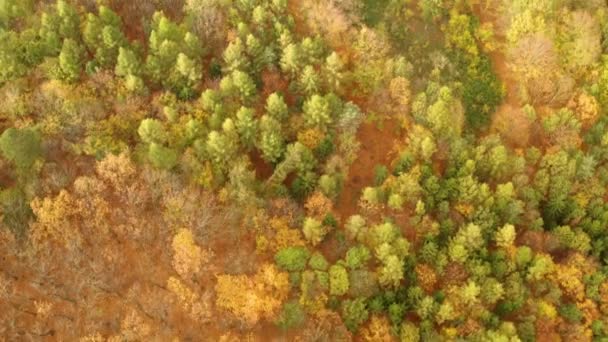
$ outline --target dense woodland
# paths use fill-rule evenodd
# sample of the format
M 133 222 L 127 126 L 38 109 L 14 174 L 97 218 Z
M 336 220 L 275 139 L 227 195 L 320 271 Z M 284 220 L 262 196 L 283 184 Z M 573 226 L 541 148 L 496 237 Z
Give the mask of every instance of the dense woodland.
M 608 341 L 608 5 L 598 0 L 0 0 L 0 341 L 378 341 Z

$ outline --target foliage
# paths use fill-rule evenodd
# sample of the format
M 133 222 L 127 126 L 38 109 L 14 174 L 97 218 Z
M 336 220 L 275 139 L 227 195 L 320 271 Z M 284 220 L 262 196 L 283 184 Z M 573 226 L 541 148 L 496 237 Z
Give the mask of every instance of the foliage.
M 344 301 L 342 305 L 342 316 L 345 324 L 347 328 L 351 331 L 356 331 L 360 325 L 368 319 L 369 315 L 365 302 L 363 298 L 356 298 L 358 299 L 348 300 Z
M 310 256 L 310 252 L 306 248 L 302 247 L 288 247 L 279 251 L 275 256 L 275 261 L 279 267 L 290 272 L 301 271 L 305 268 L 307 263 Z
M 349 285 L 348 273 L 346 269 L 342 266 L 338 264 L 330 266 L 329 272 L 330 295 L 338 296 L 343 295 L 348 291 Z
M 39 132 L 31 128 L 16 129 L 11 127 L 4 131 L 0 137 L 0 150 L 6 159 L 14 163 L 17 168 L 24 171 L 31 167 L 34 162 L 42 155 L 41 142 L 41 138 Z
M 465 341 L 605 340 L 608 309 L 608 205 L 606 201 L 608 178 L 608 56 L 608 5 L 601 1 L 501 1 L 305 0 L 58 1 L 0 0 L 0 261 L 0 325 L 3 339 L 14 341 L 48 338 L 69 341 L 201 340 L 240 341 L 288 339 L 307 341 Z M 257 329 L 274 322 L 280 330 Z

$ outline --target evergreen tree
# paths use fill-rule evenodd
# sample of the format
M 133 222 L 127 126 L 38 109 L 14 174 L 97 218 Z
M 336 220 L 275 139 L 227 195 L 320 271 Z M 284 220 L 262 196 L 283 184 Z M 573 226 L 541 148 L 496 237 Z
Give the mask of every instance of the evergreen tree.
M 131 49 L 127 48 L 119 47 L 119 53 L 117 59 L 115 70 L 116 75 L 126 77 L 130 75 L 135 76 L 140 76 L 142 72 L 142 65 L 140 61 L 137 56 Z
M 257 133 L 257 123 L 254 117 L 254 113 L 253 109 L 245 107 L 241 107 L 236 114 L 236 127 L 239 134 L 241 143 L 245 146 L 250 147 L 254 145 L 256 139 Z
M 302 58 L 300 49 L 298 45 L 292 43 L 286 46 L 284 50 L 280 61 L 281 69 L 286 73 L 291 75 L 295 75 L 300 69 L 302 62 Z
M 270 94 L 266 100 L 266 111 L 268 115 L 276 120 L 281 121 L 287 119 L 288 113 L 288 108 L 284 101 L 283 97 L 275 92 L 275 93 Z
M 319 90 L 319 78 L 316 72 L 312 66 L 308 65 L 304 69 L 300 76 L 299 83 L 300 88 L 303 93 L 309 96 L 318 92 Z
M 59 55 L 58 64 L 59 68 L 58 77 L 63 80 L 69 82 L 74 82 L 78 80 L 82 71 L 83 57 L 83 51 L 76 41 L 68 38 L 64 40 L 61 51 Z
M 285 147 L 285 142 L 281 130 L 281 126 L 279 122 L 265 114 L 260 121 L 260 130 L 261 132 L 258 146 L 262 152 L 264 159 L 270 162 L 277 162 L 283 154 Z
M 303 108 L 304 114 L 304 119 L 307 125 L 324 129 L 333 122 L 331 115 L 330 107 L 328 101 L 323 97 L 319 95 L 312 95 L 304 104 Z

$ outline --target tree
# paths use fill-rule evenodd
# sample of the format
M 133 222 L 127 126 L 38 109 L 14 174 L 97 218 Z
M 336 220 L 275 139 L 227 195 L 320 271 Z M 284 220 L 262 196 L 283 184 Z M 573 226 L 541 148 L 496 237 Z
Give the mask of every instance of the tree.
M 217 131 L 213 131 L 208 134 L 206 145 L 206 150 L 215 166 L 223 170 L 228 169 L 229 165 L 228 164 L 233 158 L 237 151 L 237 143 L 230 134 L 235 132 L 225 132 L 221 133 Z
M 387 287 L 397 287 L 403 279 L 404 277 L 403 269 L 404 265 L 403 261 L 394 255 L 389 255 L 385 260 L 383 266 L 380 267 L 378 271 L 379 277 L 378 279 L 381 285 Z
M 83 52 L 82 49 L 77 42 L 68 38 L 64 40 L 59 57 L 59 72 L 58 77 L 63 80 L 69 82 L 74 82 L 79 80 L 82 69 L 82 56 Z
M 283 51 L 280 61 L 280 65 L 282 70 L 287 73 L 291 75 L 295 75 L 298 70 L 300 69 L 302 61 L 302 55 L 299 46 L 293 43 L 286 46 Z
M 329 269 L 329 275 L 330 295 L 339 296 L 343 295 L 347 292 L 349 288 L 349 284 L 348 273 L 346 269 L 342 266 L 338 264 L 334 264 Z
M 193 89 L 201 78 L 201 68 L 200 61 L 204 51 L 195 35 L 187 31 L 185 25 L 178 25 L 170 20 L 161 12 L 155 12 L 152 18 L 151 29 L 149 39 L 149 50 L 145 65 L 148 76 L 155 82 L 172 91 L 183 99 L 191 98 L 194 94 Z
M 345 80 L 344 71 L 345 67 L 344 63 L 338 54 L 334 50 L 326 59 L 323 74 L 325 78 L 325 82 L 329 89 L 336 92 L 340 92 L 344 84 L 344 78 Z
M 365 265 L 371 257 L 370 251 L 365 246 L 361 245 L 357 245 L 349 249 L 346 254 L 345 259 L 346 265 L 351 269 L 356 269 L 361 267 Z
M 25 128 L 19 129 L 11 127 L 4 131 L 0 137 L 0 150 L 5 158 L 14 163 L 18 170 L 24 171 L 31 167 L 36 160 L 42 155 L 41 142 L 41 138 L 38 132 L 31 128 Z
M 403 112 L 405 115 L 409 110 L 409 105 L 411 97 L 410 84 L 409 80 L 403 77 L 396 77 L 391 80 L 389 86 L 390 95 L 393 100 L 397 105 L 396 110 L 397 108 L 398 113 Z
M 498 246 L 504 248 L 508 248 L 512 246 L 516 236 L 516 232 L 514 226 L 510 224 L 506 224 L 496 232 L 495 239 Z
M 64 39 L 70 39 L 74 41 L 78 41 L 80 37 L 80 18 L 77 11 L 74 7 L 63 0 L 58 0 L 54 9 L 56 11 L 50 13 L 44 12 L 41 17 L 41 23 L 39 33 L 45 47 L 47 56 L 57 56 L 61 49 L 61 44 Z
M 337 126 L 347 134 L 355 134 L 359 126 L 363 120 L 363 114 L 358 106 L 351 102 L 349 102 L 344 105 L 340 114 L 338 118 Z
M 352 332 L 356 332 L 358 329 L 358 327 L 368 319 L 369 315 L 365 302 L 363 298 L 358 298 L 351 300 L 346 300 L 342 302 L 342 317 L 347 328 Z
M 253 98 L 256 94 L 256 88 L 255 84 L 251 78 L 248 74 L 239 70 L 235 70 L 231 75 L 234 85 L 238 91 L 240 96 L 241 101 L 246 104 L 251 102 Z
M 307 65 L 303 70 L 300 76 L 299 81 L 299 87 L 303 93 L 309 96 L 318 92 L 319 90 L 319 77 L 315 70 L 311 65 Z
M 318 245 L 324 238 L 328 231 L 327 227 L 317 220 L 308 216 L 304 221 L 302 230 L 305 237 L 310 243 L 314 246 Z
M 289 247 L 279 250 L 275 256 L 275 262 L 280 268 L 290 272 L 303 271 L 307 263 L 310 256 L 310 252 L 306 248 L 302 247 Z
M 322 271 L 326 271 L 328 269 L 329 265 L 327 261 L 324 256 L 320 253 L 318 252 L 314 252 L 316 253 L 313 253 L 309 261 L 309 266 L 314 270 Z
M 178 161 L 178 155 L 176 151 L 170 148 L 164 146 L 155 142 L 151 142 L 149 146 L 148 151 L 148 157 L 151 163 L 156 167 L 160 169 L 164 169 L 169 170 L 176 166 Z
M 116 65 L 115 70 L 116 75 L 125 77 L 129 75 L 140 76 L 142 72 L 142 66 L 140 61 L 137 56 L 132 50 L 128 48 L 120 47 Z
M 198 65 L 194 60 L 190 58 L 184 53 L 179 53 L 176 60 L 175 69 L 181 79 L 182 77 L 184 83 L 182 87 L 190 87 L 192 86 L 201 79 L 201 71 Z
M 261 318 L 270 319 L 275 319 L 283 302 L 286 298 L 289 291 L 289 285 L 288 274 L 277 270 L 275 266 L 270 264 L 264 264 L 257 272 L 254 276 L 250 277 L 243 275 L 229 275 L 223 274 L 218 276 L 215 288 L 217 295 L 216 304 L 220 307 L 228 310 L 240 318 L 248 324 L 253 325 L 258 322 Z
M 276 120 L 281 121 L 287 119 L 288 115 L 288 108 L 284 101 L 283 96 L 275 92 L 275 93 L 270 94 L 266 100 L 266 111 L 268 115 Z
M 409 321 L 405 321 L 401 324 L 400 331 L 400 341 L 403 342 L 419 342 L 420 340 L 420 334 L 419 329 L 416 325 Z
M 324 97 L 315 94 L 310 97 L 304 104 L 303 108 L 304 114 L 304 119 L 307 125 L 311 127 L 318 127 L 322 129 L 326 129 L 327 125 L 331 124 L 333 120 L 331 116 L 331 113 L 328 101 Z
M 583 10 L 576 10 L 568 13 L 565 20 L 566 24 L 564 30 L 560 32 L 564 42 L 561 47 L 560 56 L 564 59 L 568 66 L 574 70 L 591 65 L 597 61 L 601 54 L 601 37 L 600 26 L 595 17 L 587 11 Z
M 250 62 L 245 54 L 245 48 L 241 38 L 237 38 L 230 42 L 226 48 L 223 53 L 223 57 L 226 64 L 226 72 L 233 72 L 237 70 L 244 71 L 248 70 Z
M 281 329 L 286 330 L 296 328 L 302 325 L 305 321 L 306 315 L 300 304 L 295 301 L 291 301 L 293 302 L 288 302 L 283 305 L 283 308 L 276 322 L 276 323 Z
M 182 278 L 187 279 L 199 273 L 203 267 L 203 263 L 208 261 L 209 256 L 195 243 L 193 235 L 191 231 L 187 229 L 180 229 L 174 237 L 172 241 L 173 257 L 172 266 Z
M 347 221 L 345 225 L 346 236 L 353 240 L 361 241 L 365 237 L 366 229 L 366 222 L 364 218 L 360 215 L 352 215 Z
M 263 115 L 260 121 L 260 139 L 258 143 L 258 146 L 262 152 L 264 159 L 270 162 L 277 162 L 281 157 L 285 149 L 285 142 L 282 134 L 281 133 L 281 127 L 279 122 L 268 115 Z
M 442 87 L 439 91 L 438 100 L 428 108 L 427 120 L 436 136 L 449 138 L 459 135 L 461 131 L 464 117 L 461 109 L 453 97 L 452 92 L 448 87 Z
M 138 133 L 143 142 L 150 144 L 151 143 L 162 143 L 167 140 L 167 136 L 163 124 L 159 120 L 151 118 L 142 120 L 140 124 L 138 129 Z
M 368 327 L 362 330 L 361 335 L 363 337 L 363 341 L 368 342 L 390 342 L 395 340 L 391 334 L 391 326 L 389 321 L 386 317 L 377 315 L 372 315 Z
M 274 52 L 271 50 L 265 49 L 260 41 L 257 37 L 252 34 L 248 34 L 246 38 L 246 49 L 247 53 L 250 57 L 253 62 L 253 70 L 256 72 L 260 72 L 264 68 L 267 63 L 271 63 L 274 58 Z
M 121 18 L 111 10 L 105 6 L 99 6 L 99 17 L 89 12 L 84 26 L 83 35 L 83 40 L 90 51 L 94 54 L 94 61 L 89 62 L 87 66 L 87 71 L 91 72 L 96 71 L 97 67 L 106 68 L 112 67 L 116 62 L 117 57 L 120 48 L 127 45 L 127 40 L 122 31 L 122 25 Z
M 236 120 L 235 124 L 240 137 L 240 141 L 244 146 L 251 147 L 254 145 L 257 134 L 257 123 L 254 117 L 254 113 L 253 109 L 245 107 L 241 107 L 236 114 Z
M 271 177 L 268 179 L 267 184 L 271 187 L 275 187 L 284 181 L 288 174 L 292 171 L 298 168 L 298 167 L 302 162 L 303 155 L 305 154 L 305 147 L 298 142 L 296 142 L 287 146 L 284 160 L 277 165 Z

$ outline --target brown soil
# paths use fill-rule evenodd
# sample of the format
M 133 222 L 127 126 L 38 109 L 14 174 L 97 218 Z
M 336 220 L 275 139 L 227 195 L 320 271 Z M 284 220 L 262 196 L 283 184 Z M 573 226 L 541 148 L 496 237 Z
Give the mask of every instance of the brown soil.
M 256 174 L 256 178 L 261 180 L 265 180 L 269 178 L 273 173 L 273 166 L 264 160 L 261 155 L 257 150 L 255 150 L 249 154 L 250 159 L 254 167 Z
M 395 119 L 385 119 L 382 123 L 382 128 L 378 128 L 374 123 L 366 123 L 362 124 L 357 133 L 357 138 L 361 145 L 357 159 L 351 165 L 341 193 L 335 208 L 335 210 L 341 217 L 344 220 L 358 212 L 358 202 L 362 189 L 368 186 L 373 186 L 374 180 L 374 167 L 379 164 L 388 165 L 394 156 L 394 144 L 398 136 L 399 122 Z

